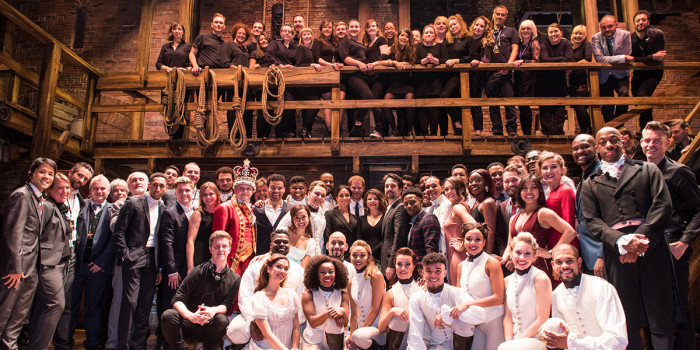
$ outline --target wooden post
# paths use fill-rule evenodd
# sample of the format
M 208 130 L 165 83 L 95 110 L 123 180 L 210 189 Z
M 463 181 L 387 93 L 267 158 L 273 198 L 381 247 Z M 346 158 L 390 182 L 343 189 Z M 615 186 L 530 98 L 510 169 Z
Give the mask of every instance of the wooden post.
M 411 173 L 413 174 L 417 174 L 419 171 L 419 158 L 418 154 L 413 154 L 411 157 Z
M 50 139 L 52 124 L 55 95 L 60 66 L 61 52 L 61 48 L 53 42 L 46 46 L 40 77 L 38 96 L 37 117 L 33 130 L 30 157 L 34 159 L 41 156 L 46 156 Z
M 599 31 L 599 27 L 597 3 L 596 0 L 583 0 L 584 14 L 588 34 L 587 36 L 589 41 L 591 40 L 592 36 Z M 592 126 L 594 133 L 603 127 L 604 123 L 603 117 L 599 106 L 591 106 L 590 111 Z M 597 71 L 589 71 L 589 92 L 591 97 L 600 97 L 600 91 Z
M 12 56 L 14 47 L 16 30 L 16 24 L 8 19 L 5 19 L 5 27 L 3 44 L 2 51 L 4 53 L 11 57 Z M 21 81 L 20 77 L 13 73 L 11 73 L 8 82 L 8 94 L 7 98 L 14 103 L 18 103 L 19 91 Z
M 199 0 L 180 0 L 179 9 L 180 7 L 179 14 L 180 14 L 179 19 L 180 23 L 185 30 L 185 35 L 184 40 L 187 42 L 192 42 L 197 35 L 199 31 Z
M 139 78 L 141 83 L 145 83 L 145 73 L 148 69 L 151 50 L 151 44 L 153 21 L 153 14 L 156 0 L 143 0 L 141 11 L 140 27 L 139 32 L 138 51 L 136 63 L 136 68 L 139 73 Z
M 353 174 L 358 175 L 359 175 L 361 171 L 360 168 L 360 156 L 358 155 L 354 155 L 353 158 Z
M 371 4 L 370 0 L 359 0 L 358 3 L 358 20 L 360 23 L 361 28 L 364 28 L 365 24 L 370 17 L 371 9 Z
M 89 154 L 92 154 L 94 150 L 94 145 L 97 123 L 97 114 L 93 115 L 92 111 L 92 107 L 95 100 L 97 80 L 97 77 L 93 75 L 88 75 L 88 79 L 85 91 L 85 107 L 83 111 L 83 127 L 81 149 Z
M 397 31 L 399 31 L 404 28 L 411 28 L 410 4 L 410 0 L 398 0 L 398 19 L 399 17 Z
M 331 114 L 331 152 L 340 152 L 340 132 L 341 128 L 340 111 L 339 109 L 332 109 Z M 332 89 L 332 100 L 336 101 L 340 100 L 340 87 L 335 85 Z
M 154 173 L 156 168 L 155 165 L 155 157 L 148 157 L 147 160 L 147 174 L 152 174 Z
M 590 41 L 593 35 L 599 31 L 599 25 L 597 4 L 596 0 L 583 0 L 584 12 L 584 16 L 588 34 L 587 36 L 589 41 Z
M 143 134 L 145 118 L 145 112 L 140 111 L 136 112 L 132 112 L 131 128 L 130 131 L 129 139 L 134 141 L 143 139 Z M 134 98 L 134 103 L 145 103 L 145 99 L 138 98 Z
M 102 174 L 103 172 L 103 159 L 101 158 L 95 158 L 94 168 L 95 174 Z
M 470 107 L 462 107 L 461 112 L 462 110 L 462 146 L 463 152 L 471 150 L 472 144 L 472 126 L 473 128 L 471 109 Z M 470 98 L 469 73 L 468 71 L 461 71 L 460 74 L 461 94 L 461 98 L 466 99 Z
M 622 0 L 623 11 L 624 19 L 628 32 L 635 32 L 635 27 L 633 19 L 634 15 L 639 9 L 638 0 Z M 620 18 L 617 19 L 620 20 Z

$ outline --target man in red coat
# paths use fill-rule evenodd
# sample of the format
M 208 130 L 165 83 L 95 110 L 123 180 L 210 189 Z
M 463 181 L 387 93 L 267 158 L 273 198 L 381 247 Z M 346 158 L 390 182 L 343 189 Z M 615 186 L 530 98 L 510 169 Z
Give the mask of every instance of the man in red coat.
M 251 197 L 255 191 L 255 181 L 258 174 L 258 169 L 250 167 L 250 161 L 246 159 L 243 166 L 238 166 L 234 168 L 234 197 L 229 201 L 223 203 L 215 209 L 213 221 L 213 231 L 223 230 L 229 233 L 232 238 L 231 252 L 229 256 L 228 263 L 231 269 L 241 276 L 255 256 L 256 238 L 255 216 L 252 211 Z

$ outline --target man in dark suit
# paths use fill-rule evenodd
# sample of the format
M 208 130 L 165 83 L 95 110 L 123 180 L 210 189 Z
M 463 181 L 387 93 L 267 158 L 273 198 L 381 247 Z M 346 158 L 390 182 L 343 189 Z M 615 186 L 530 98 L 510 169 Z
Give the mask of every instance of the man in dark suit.
M 586 180 L 581 189 L 581 204 L 588 229 L 604 246 L 605 271 L 609 281 L 616 287 L 625 311 L 629 341 L 629 349 L 642 349 L 640 329 L 646 326 L 650 328 L 652 343 L 655 349 L 673 349 L 673 339 L 672 296 L 671 260 L 668 245 L 664 236 L 664 229 L 672 211 L 670 195 L 660 171 L 654 164 L 632 160 L 624 156 L 622 149 L 622 136 L 616 128 L 604 127 L 596 134 L 596 149 L 602 159 L 600 169 Z
M 283 175 L 273 174 L 268 177 L 268 199 L 264 203 L 262 207 L 253 207 L 253 213 L 256 218 L 257 233 L 256 250 L 256 255 L 263 255 L 269 252 L 270 246 L 270 238 L 272 233 L 278 226 L 282 219 L 293 206 L 283 200 L 286 186 L 286 180 Z
M 697 186 L 695 176 L 687 166 L 675 162 L 665 156 L 665 150 L 670 146 L 670 130 L 668 126 L 656 121 L 652 121 L 647 124 L 642 133 L 641 146 L 647 156 L 648 162 L 656 164 L 662 173 L 672 199 L 673 214 L 665 229 L 672 255 L 677 288 L 679 293 L 681 306 L 685 322 L 682 326 L 676 328 L 675 349 L 694 349 L 696 345 L 695 334 L 695 326 L 689 303 L 689 264 L 692 253 L 692 244 L 700 232 L 700 190 Z
M 53 160 L 46 158 L 36 158 L 30 166 L 29 175 L 30 181 L 25 185 L 13 191 L 5 203 L 5 211 L 2 234 L 0 238 L 0 274 L 2 282 L 0 286 L 0 349 L 17 349 L 17 339 L 30 309 L 37 285 L 38 277 L 36 268 L 39 249 L 38 239 L 51 212 L 51 205 L 44 203 L 43 192 L 52 185 L 57 168 Z
M 194 184 L 190 178 L 182 176 L 176 179 L 174 183 L 174 187 L 177 203 L 163 212 L 159 226 L 158 236 L 160 256 L 160 264 L 167 282 L 162 284 L 158 287 L 157 312 L 159 319 L 163 312 L 171 307 L 171 301 L 177 290 L 180 283 L 187 273 L 186 245 L 187 241 L 189 219 L 192 214 L 191 203 L 194 192 Z M 162 343 L 162 335 L 159 329 L 157 333 L 159 343 Z
M 118 337 L 118 346 L 119 350 L 136 349 L 145 349 L 148 330 L 148 319 L 156 285 L 160 283 L 160 276 L 158 268 L 158 231 L 159 219 L 165 207 L 160 199 L 166 190 L 167 186 L 165 175 L 161 173 L 155 173 L 150 176 L 149 193 L 139 198 L 128 197 L 119 213 L 113 235 L 115 243 L 115 253 L 118 259 L 122 260 L 123 287 L 122 306 L 120 311 Z M 134 331 L 131 335 L 132 324 Z
M 435 215 L 422 210 L 423 194 L 418 188 L 411 188 L 403 192 L 402 196 L 407 222 L 410 228 L 408 233 L 407 244 L 417 257 L 418 261 L 422 261 L 423 257 L 430 253 L 439 253 L 439 243 L 441 231 L 441 226 L 438 219 Z
M 387 201 L 387 208 L 382 225 L 382 231 L 383 241 L 381 253 L 381 268 L 389 281 L 393 280 L 395 274 L 395 270 L 392 265 L 393 256 L 398 249 L 407 245 L 408 224 L 407 226 L 405 211 L 401 196 L 403 189 L 403 183 L 401 177 L 394 173 L 390 173 L 385 175 L 382 182 L 383 184 L 385 197 Z
M 517 213 L 519 209 L 517 207 L 515 198 L 518 186 L 521 178 L 524 174 L 518 167 L 511 165 L 507 165 L 503 171 L 503 182 L 504 190 L 507 194 L 509 198 L 498 204 L 499 215 L 497 215 L 498 223 L 497 221 L 496 234 L 494 244 L 494 253 L 502 255 L 505 250 L 508 241 L 509 227 L 511 217 Z
M 112 204 L 107 202 L 106 198 L 110 190 L 108 179 L 102 175 L 97 175 L 90 181 L 90 198 L 86 200 L 86 205 L 78 218 L 77 232 L 78 232 L 77 258 L 71 305 L 71 329 L 73 334 L 77 325 L 83 291 L 85 295 L 85 317 L 84 322 L 86 334 L 86 339 L 83 345 L 85 349 L 96 349 L 106 340 L 103 339 L 104 329 L 103 316 L 105 312 L 105 295 L 112 277 L 114 262 L 114 243 L 112 233 L 109 226 Z
M 69 243 L 71 231 L 67 215 L 69 209 L 65 203 L 71 192 L 70 182 L 67 176 L 61 173 L 56 173 L 53 184 L 48 191 L 50 195 L 47 201 L 50 205 L 50 212 L 46 219 L 45 225 L 39 240 L 40 247 L 39 258 L 39 274 L 37 290 L 30 318 L 30 335 L 28 347 L 32 349 L 46 349 L 50 343 L 59 320 L 65 307 L 64 282 L 66 267 L 71 254 Z

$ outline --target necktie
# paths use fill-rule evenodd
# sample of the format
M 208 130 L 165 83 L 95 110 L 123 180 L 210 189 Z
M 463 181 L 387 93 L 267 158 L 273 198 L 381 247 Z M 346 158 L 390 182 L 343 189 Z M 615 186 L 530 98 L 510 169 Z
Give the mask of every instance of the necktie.
M 43 195 L 44 194 L 40 195 L 38 199 L 39 203 L 38 209 L 39 217 L 41 218 L 43 214 L 43 203 L 45 200 Z
M 613 38 L 606 38 L 606 44 L 609 52 L 609 56 L 612 56 L 613 54 Z
M 360 206 L 359 202 L 356 202 L 355 205 L 355 215 L 360 216 Z

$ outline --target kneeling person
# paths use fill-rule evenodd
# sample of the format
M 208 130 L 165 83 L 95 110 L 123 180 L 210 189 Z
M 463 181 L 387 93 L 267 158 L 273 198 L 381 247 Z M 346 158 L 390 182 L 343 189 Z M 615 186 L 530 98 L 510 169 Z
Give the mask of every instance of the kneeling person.
M 209 248 L 212 255 L 211 261 L 199 265 L 192 269 L 182 282 L 172 300 L 173 308 L 164 312 L 161 318 L 161 327 L 165 338 L 168 344 L 177 349 L 187 349 L 186 340 L 204 342 L 204 349 L 219 349 L 228 324 L 226 314 L 231 312 L 234 299 L 238 292 L 240 280 L 240 276 L 228 268 L 226 261 L 230 253 L 232 240 L 229 234 L 224 231 L 216 231 L 209 238 Z

